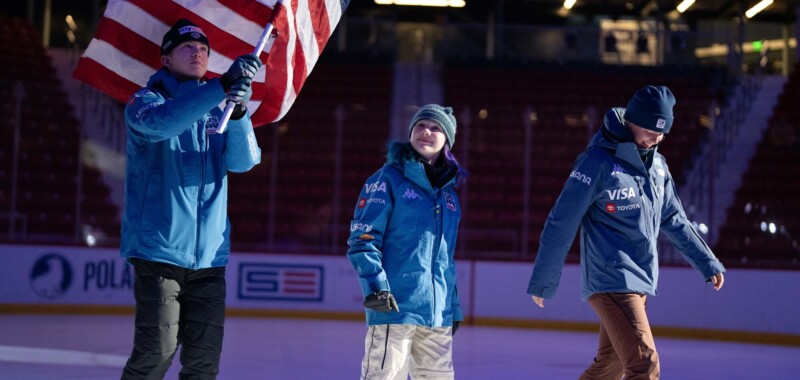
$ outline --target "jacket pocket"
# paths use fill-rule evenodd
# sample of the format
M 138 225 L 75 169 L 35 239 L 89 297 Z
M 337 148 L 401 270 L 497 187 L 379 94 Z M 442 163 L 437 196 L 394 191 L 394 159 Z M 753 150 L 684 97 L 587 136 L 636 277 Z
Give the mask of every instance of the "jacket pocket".
M 400 304 L 404 304 L 408 307 L 415 309 L 422 305 L 430 303 L 430 290 L 432 283 L 430 277 L 427 271 L 412 271 L 414 272 L 401 273 L 390 277 L 389 282 L 392 292 Z

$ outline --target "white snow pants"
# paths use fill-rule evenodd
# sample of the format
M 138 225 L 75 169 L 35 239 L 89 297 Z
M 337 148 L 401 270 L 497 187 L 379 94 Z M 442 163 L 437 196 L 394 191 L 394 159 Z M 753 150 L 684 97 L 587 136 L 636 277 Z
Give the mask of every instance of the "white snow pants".
M 410 372 L 412 379 L 454 379 L 454 373 L 452 359 L 452 327 L 437 327 L 431 328 L 407 324 L 390 324 L 369 326 L 365 342 L 365 354 L 362 361 L 361 374 L 361 379 L 366 380 L 378 379 L 385 380 L 406 380 Z

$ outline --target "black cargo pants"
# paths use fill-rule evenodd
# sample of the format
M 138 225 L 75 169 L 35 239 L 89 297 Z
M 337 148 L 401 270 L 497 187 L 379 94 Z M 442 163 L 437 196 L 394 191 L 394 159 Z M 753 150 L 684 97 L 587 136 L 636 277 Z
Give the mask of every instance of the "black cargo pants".
M 122 380 L 143 379 L 163 379 L 170 365 L 178 346 L 182 345 L 180 359 L 181 364 L 180 379 L 215 379 L 219 371 L 219 362 L 223 338 L 226 286 L 224 267 L 192 270 L 167 264 L 131 258 L 135 273 L 134 290 L 136 306 L 134 347 L 122 374 Z

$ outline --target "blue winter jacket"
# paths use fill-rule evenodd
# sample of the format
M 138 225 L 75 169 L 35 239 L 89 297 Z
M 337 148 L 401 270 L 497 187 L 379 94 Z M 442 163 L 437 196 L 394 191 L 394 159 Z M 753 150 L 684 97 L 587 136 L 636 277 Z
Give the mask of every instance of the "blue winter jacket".
M 579 156 L 559 197 L 549 214 L 541 236 L 539 248 L 527 292 L 543 298 L 552 298 L 558 287 L 565 259 L 579 225 L 581 229 L 580 242 L 582 291 L 581 298 L 586 301 L 593 293 L 617 292 L 655 295 L 658 278 L 657 238 L 661 229 L 665 232 L 673 245 L 681 252 L 687 261 L 707 279 L 726 270 L 688 221 L 677 195 L 674 183 L 663 156 L 653 149 L 648 153 L 647 165 L 644 163 L 628 129 L 624 124 L 624 108 L 613 108 L 606 114 L 603 127 L 595 135 L 589 145 L 588 150 Z
M 454 252 L 461 213 L 459 200 L 453 187 L 454 177 L 439 188 L 432 186 L 427 177 L 422 163 L 411 152 L 410 143 L 396 143 L 390 147 L 386 164 L 368 179 L 360 194 L 351 224 L 348 257 L 358 274 L 363 297 L 378 291 L 391 291 L 397 300 L 400 312 L 393 311 L 386 313 L 366 309 L 367 325 L 396 324 L 411 324 L 430 327 L 452 326 L 453 322 L 464 320 L 457 291 Z
M 194 269 L 225 266 L 228 262 L 230 226 L 227 216 L 227 172 L 245 172 L 260 162 L 261 156 L 248 115 L 230 122 L 226 134 L 213 133 L 223 113 L 218 106 L 226 96 L 218 78 L 207 82 L 192 80 L 180 82 L 165 69 L 161 69 L 151 77 L 146 87 L 140 90 L 130 98 L 124 112 L 127 129 L 127 159 L 125 193 L 125 209 L 122 223 L 121 254 L 124 258 L 138 258 Z

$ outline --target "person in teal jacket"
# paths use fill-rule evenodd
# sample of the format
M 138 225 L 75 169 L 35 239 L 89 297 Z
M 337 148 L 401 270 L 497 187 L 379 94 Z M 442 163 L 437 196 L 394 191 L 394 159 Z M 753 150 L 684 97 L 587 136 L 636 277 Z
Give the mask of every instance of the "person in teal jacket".
M 361 379 L 405 379 L 410 371 L 413 378 L 452 379 L 454 375 L 452 360 L 452 337 L 463 317 L 457 290 L 454 254 L 461 211 L 455 188 L 466 180 L 466 173 L 459 165 L 451 152 L 456 132 L 456 121 L 451 108 L 432 104 L 420 108 L 409 124 L 409 142 L 394 142 L 389 145 L 386 164 L 368 179 L 360 193 L 351 224 L 347 256 L 357 272 L 366 309 L 367 331 Z
M 216 379 L 222 343 L 225 303 L 225 271 L 230 249 L 230 225 L 227 215 L 227 172 L 246 172 L 260 162 L 261 156 L 246 107 L 252 80 L 261 64 L 257 56 L 248 55 L 237 58 L 223 77 L 206 80 L 209 52 L 209 41 L 201 29 L 185 18 L 176 22 L 164 36 L 161 48 L 162 68 L 151 77 L 146 86 L 134 94 L 126 105 L 124 116 L 127 127 L 127 158 L 124 213 L 122 222 L 121 253 L 135 268 L 134 293 L 136 304 L 134 347 L 122 375 L 123 379 L 162 379 L 170 365 L 178 345 L 182 345 L 180 378 Z M 218 105 L 226 99 L 236 104 L 227 132 L 216 135 L 216 128 L 223 114 Z
M 567 254 L 580 225 L 581 282 L 581 299 L 589 302 L 601 321 L 598 351 L 593 363 L 582 375 L 581 379 L 653 379 L 659 378 L 660 369 L 658 356 L 645 310 L 647 296 L 657 295 L 658 269 L 657 239 L 662 230 L 692 267 L 718 290 L 723 286 L 725 269 L 689 222 L 678 198 L 673 179 L 663 156 L 657 152 L 657 147 L 672 126 L 675 98 L 667 87 L 647 86 L 636 92 L 625 108 L 613 108 L 606 114 L 603 125 L 593 138 L 586 152 L 579 156 L 560 195 L 547 218 L 527 291 L 538 306 L 544 307 L 544 299 L 554 297 Z

